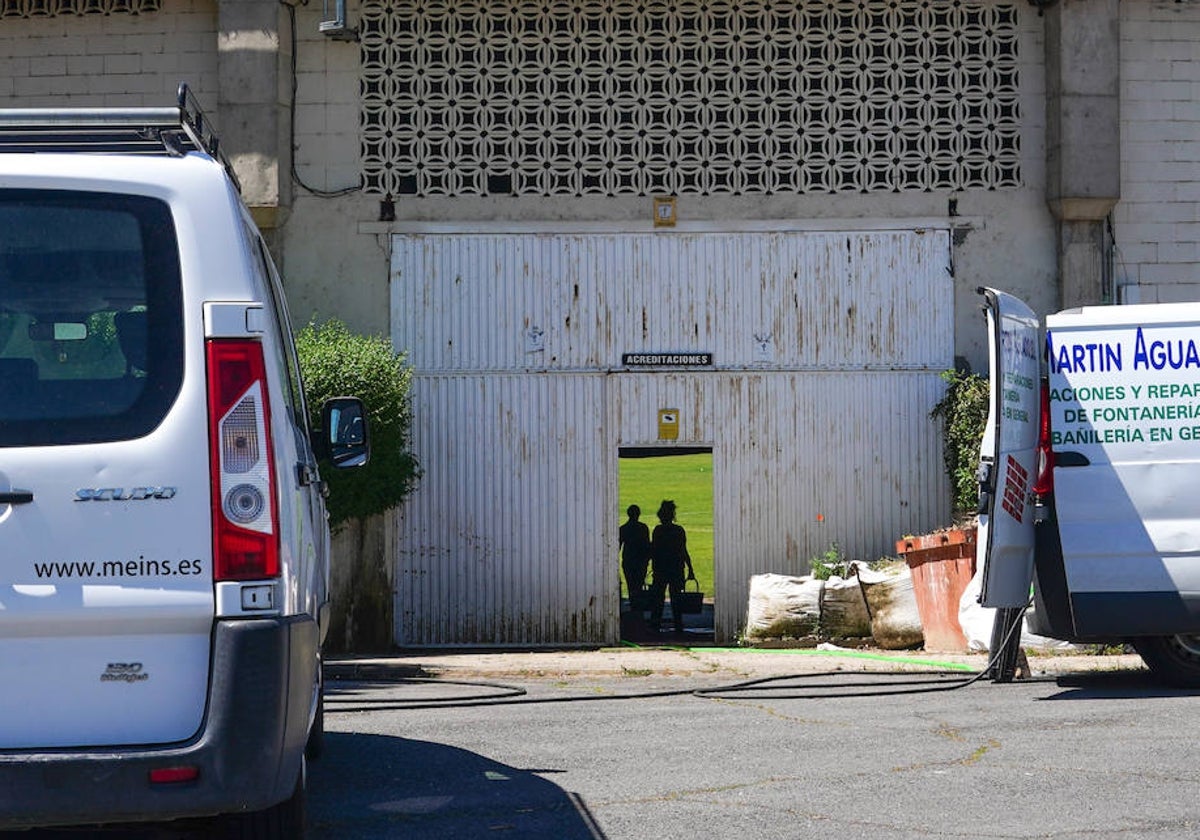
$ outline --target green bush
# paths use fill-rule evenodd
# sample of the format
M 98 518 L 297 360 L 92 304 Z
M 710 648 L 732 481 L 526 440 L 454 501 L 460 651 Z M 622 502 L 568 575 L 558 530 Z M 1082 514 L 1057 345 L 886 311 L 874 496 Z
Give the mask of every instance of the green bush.
M 352 333 L 344 323 L 335 319 L 320 324 L 310 323 L 295 336 L 312 426 L 319 427 L 321 405 L 330 397 L 353 396 L 361 398 L 367 413 L 371 452 L 369 463 L 362 468 L 336 469 L 326 463 L 321 472 L 330 489 L 327 501 L 331 525 L 335 529 L 347 520 L 372 516 L 396 507 L 411 491 L 420 475 L 418 461 L 410 451 L 411 409 L 409 398 L 412 374 L 403 354 L 394 352 L 389 341 L 381 336 L 366 336 Z
M 988 415 L 989 383 L 987 378 L 971 373 L 949 370 L 941 374 L 948 386 L 946 393 L 930 414 L 931 418 L 942 421 L 944 433 L 944 464 L 951 486 L 952 506 L 956 516 L 974 513 L 978 503 L 978 478 L 979 450 Z
M 832 542 L 827 550 L 821 556 L 810 558 L 811 573 L 813 578 L 819 580 L 827 580 L 834 575 L 843 576 L 847 574 L 848 561 L 836 542 Z

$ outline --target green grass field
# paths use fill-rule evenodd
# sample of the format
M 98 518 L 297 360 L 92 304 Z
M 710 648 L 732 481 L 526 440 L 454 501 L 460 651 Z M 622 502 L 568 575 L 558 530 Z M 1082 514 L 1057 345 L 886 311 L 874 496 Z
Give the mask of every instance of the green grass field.
M 674 500 L 677 507 L 677 521 L 686 531 L 688 548 L 697 580 L 707 600 L 713 597 L 713 510 L 712 453 L 673 455 L 642 458 L 621 458 L 619 462 L 619 494 L 618 525 L 627 520 L 625 512 L 630 504 L 638 504 L 642 511 L 641 520 L 652 530 L 658 523 L 655 513 L 664 499 Z M 623 598 L 628 596 L 622 574 L 621 587 Z

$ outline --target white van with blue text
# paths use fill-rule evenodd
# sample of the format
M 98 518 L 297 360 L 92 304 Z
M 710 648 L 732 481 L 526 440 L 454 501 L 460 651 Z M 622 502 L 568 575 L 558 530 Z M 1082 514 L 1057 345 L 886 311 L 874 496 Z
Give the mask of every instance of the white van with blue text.
M 302 837 L 306 754 L 319 748 L 322 723 L 321 643 L 328 621 L 329 534 L 316 453 L 353 464 L 367 457 L 365 437 L 334 452 L 338 429 L 310 438 L 298 365 L 279 278 L 205 117 L 182 86 L 177 105 L 157 109 L 0 110 L 0 686 L 0 829 L 203 818 L 207 836 Z M 348 422 L 362 414 L 361 402 L 343 397 L 324 409 Z
M 979 561 L 984 570 L 981 603 L 1007 612 L 1025 608 L 1032 588 L 1035 606 L 1030 629 L 1043 636 L 1077 642 L 1131 642 L 1155 674 L 1175 685 L 1200 686 L 1200 303 L 1082 307 L 1046 316 L 1044 332 L 1030 307 L 1005 292 L 983 288 L 991 353 L 991 406 L 981 454 L 981 503 Z

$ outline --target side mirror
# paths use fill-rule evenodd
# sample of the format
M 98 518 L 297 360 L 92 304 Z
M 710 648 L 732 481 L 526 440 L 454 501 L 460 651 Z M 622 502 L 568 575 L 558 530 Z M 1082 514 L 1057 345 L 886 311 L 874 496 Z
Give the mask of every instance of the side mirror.
M 362 401 L 355 397 L 336 397 L 326 401 L 322 408 L 322 431 L 317 433 L 319 445 L 314 447 L 318 454 L 326 456 L 335 468 L 347 468 L 364 466 L 369 460 L 370 452 L 366 413 Z

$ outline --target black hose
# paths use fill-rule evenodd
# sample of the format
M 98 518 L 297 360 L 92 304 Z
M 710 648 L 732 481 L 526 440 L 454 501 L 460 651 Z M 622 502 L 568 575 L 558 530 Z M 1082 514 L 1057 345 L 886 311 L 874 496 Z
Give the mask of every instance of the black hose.
M 872 679 L 855 682 L 842 682 L 841 677 L 860 676 L 865 672 L 833 671 L 772 676 L 707 688 L 690 688 L 630 693 L 529 697 L 525 689 L 500 683 L 452 680 L 404 676 L 393 680 L 373 679 L 371 683 L 384 682 L 391 685 L 422 684 L 438 684 L 490 689 L 498 693 L 465 698 L 453 696 L 407 701 L 369 698 L 344 702 L 334 693 L 326 692 L 326 712 L 332 714 L 353 712 L 461 708 L 493 706 L 650 699 L 691 695 L 703 699 L 754 699 L 769 700 L 792 699 L 825 699 L 890 696 L 948 691 L 965 688 L 989 676 L 1005 648 L 1022 624 L 1026 605 L 1012 624 L 997 650 L 991 651 L 988 663 L 979 672 L 938 671 L 895 674 L 874 672 Z M 819 678 L 838 679 L 838 684 L 810 686 L 799 692 L 783 693 L 789 686 L 772 685 L 786 681 L 814 680 Z M 326 682 L 327 688 L 337 684 L 336 678 Z M 876 689 L 849 691 L 846 689 Z

